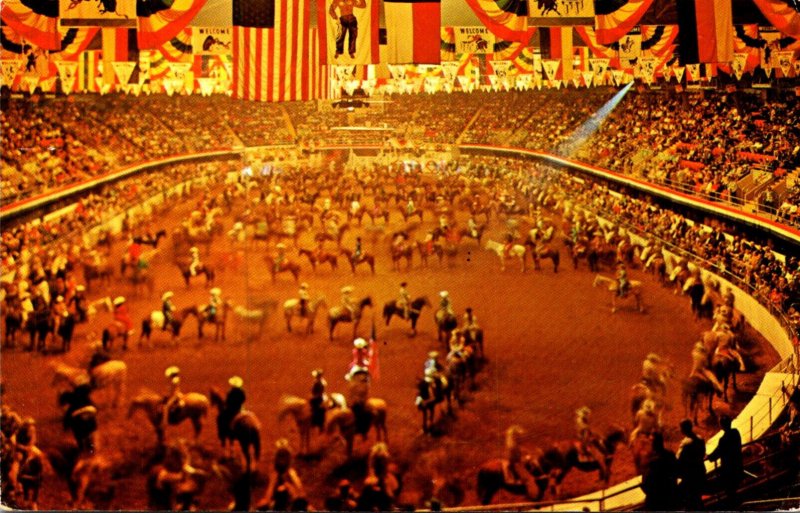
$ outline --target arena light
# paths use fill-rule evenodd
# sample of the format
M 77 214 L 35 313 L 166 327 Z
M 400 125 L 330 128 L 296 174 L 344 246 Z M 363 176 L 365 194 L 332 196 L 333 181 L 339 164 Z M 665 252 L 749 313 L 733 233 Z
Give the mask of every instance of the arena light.
M 635 82 L 630 82 L 624 87 L 599 109 L 588 118 L 582 125 L 575 129 L 571 135 L 557 148 L 557 153 L 569 157 L 574 156 L 576 152 L 580 149 L 590 136 L 596 132 L 604 121 L 621 101 Z

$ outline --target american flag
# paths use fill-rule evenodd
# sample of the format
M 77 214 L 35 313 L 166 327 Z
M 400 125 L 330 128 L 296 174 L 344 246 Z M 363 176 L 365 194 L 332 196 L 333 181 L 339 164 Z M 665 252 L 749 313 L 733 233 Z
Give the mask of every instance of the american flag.
M 306 100 L 320 97 L 324 84 L 319 63 L 319 52 L 316 42 L 316 31 L 310 29 L 308 0 L 275 0 L 273 27 L 256 27 L 234 26 L 233 53 L 234 64 L 233 77 L 233 97 L 241 99 L 264 101 L 283 101 Z

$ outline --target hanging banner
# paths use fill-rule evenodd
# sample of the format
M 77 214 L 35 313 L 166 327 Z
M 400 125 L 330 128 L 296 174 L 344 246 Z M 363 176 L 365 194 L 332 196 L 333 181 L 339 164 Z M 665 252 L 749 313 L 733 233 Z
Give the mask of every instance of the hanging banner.
M 126 27 L 133 28 L 137 27 L 136 0 L 59 0 L 59 22 L 62 27 Z
M 594 72 L 590 71 L 585 71 L 580 73 L 583 79 L 584 83 L 587 88 L 591 85 L 592 85 L 594 74 Z
M 554 80 L 561 61 L 554 59 L 542 59 L 542 65 L 547 78 L 552 82 Z
M 22 78 L 20 83 L 23 90 L 30 92 L 28 93 L 33 95 L 39 82 L 39 76 L 32 74 L 25 74 Z
M 337 64 L 371 64 L 380 62 L 379 34 L 380 20 L 380 9 L 379 0 L 317 0 L 317 25 L 320 42 L 320 63 L 332 65 Z M 297 2 L 298 7 L 303 3 Z
M 734 59 L 732 63 L 732 68 L 735 76 L 737 80 L 741 80 L 742 77 L 747 65 L 748 53 L 740 52 L 734 53 Z
M 10 88 L 13 83 L 16 76 L 22 64 L 23 60 L 3 60 L 0 64 L 2 72 L 2 85 L 6 86 Z
M 112 65 L 119 84 L 123 85 L 127 85 L 129 82 L 137 63 L 124 61 L 122 62 L 113 62 Z
M 596 75 L 603 75 L 608 67 L 610 59 L 606 58 L 589 58 L 589 61 L 591 69 Z
M 686 64 L 687 81 L 700 81 L 700 64 Z
M 642 36 L 637 26 L 634 30 L 620 38 L 619 43 L 619 58 L 631 60 L 640 57 L 642 44 Z
M 649 84 L 653 81 L 655 77 L 656 67 L 658 59 L 654 57 L 644 57 L 639 60 L 641 77 Z
M 78 67 L 78 62 L 62 61 L 55 61 L 55 63 L 61 83 L 62 91 L 66 94 L 73 92 L 75 87 Z
M 493 69 L 496 76 L 500 78 L 506 78 L 513 67 L 513 63 L 510 61 L 498 60 L 500 61 L 491 61 L 491 65 Z
M 182 83 L 186 80 L 186 76 L 192 67 L 192 63 L 186 62 L 170 62 L 169 65 L 170 72 L 174 79 L 178 80 Z
M 441 67 L 444 75 L 447 80 L 452 83 L 453 80 L 457 74 L 459 67 L 459 63 L 455 61 L 445 61 L 441 63 Z
M 336 66 L 333 66 L 335 76 L 338 81 L 343 82 L 352 78 L 355 74 L 355 69 L 356 69 L 354 65 L 340 65 Z
M 233 35 L 231 27 L 192 27 L 192 51 L 194 55 L 211 55 L 232 54 Z
M 494 53 L 495 37 L 486 27 L 453 27 L 455 39 L 455 54 L 462 54 L 467 53 L 476 54 L 490 54 Z
M 761 46 L 761 67 L 766 69 L 779 67 L 776 54 L 781 51 L 780 42 L 782 35 L 780 32 L 773 27 L 759 27 L 759 34 Z
M 578 0 L 528 0 L 529 21 L 529 25 L 534 26 L 565 26 L 589 24 L 594 24 L 595 8 L 595 3 L 592 1 Z
M 775 56 L 778 66 L 781 70 L 785 79 L 788 77 L 793 67 L 794 57 L 794 51 L 790 50 L 781 51 L 775 52 Z
M 614 82 L 615 86 L 619 86 L 622 82 L 624 78 L 625 73 L 621 70 L 611 70 L 612 74 L 612 78 Z
M 685 70 L 685 67 L 681 66 L 676 66 L 672 68 L 678 83 L 682 82 Z

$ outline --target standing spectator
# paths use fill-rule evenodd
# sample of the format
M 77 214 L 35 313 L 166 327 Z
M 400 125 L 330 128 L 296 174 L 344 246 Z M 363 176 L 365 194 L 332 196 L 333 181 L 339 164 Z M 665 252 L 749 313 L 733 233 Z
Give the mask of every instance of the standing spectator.
M 726 415 L 719 420 L 723 430 L 723 435 L 720 439 L 717 447 L 709 456 L 709 460 L 715 461 L 720 460 L 720 475 L 726 499 L 725 509 L 735 509 L 738 505 L 737 494 L 739 485 L 743 477 L 743 464 L 741 435 L 737 429 L 732 427 L 732 422 L 730 417 Z
M 691 419 L 683 419 L 680 424 L 680 429 L 684 437 L 677 452 L 679 476 L 681 480 L 679 488 L 684 499 L 684 505 L 687 510 L 698 511 L 704 509 L 702 494 L 705 487 L 706 479 L 704 462 L 705 452 L 705 441 L 693 431 L 693 425 Z
M 652 441 L 653 454 L 647 467 L 642 477 L 641 487 L 646 496 L 643 509 L 650 511 L 667 511 L 676 509 L 678 505 L 676 498 L 678 497 L 678 465 L 675 453 L 664 446 L 663 434 L 659 433 L 654 433 Z

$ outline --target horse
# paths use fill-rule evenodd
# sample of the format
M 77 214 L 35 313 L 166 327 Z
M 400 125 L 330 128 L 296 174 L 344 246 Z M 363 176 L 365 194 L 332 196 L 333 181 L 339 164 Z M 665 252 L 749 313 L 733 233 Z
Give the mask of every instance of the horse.
M 723 331 L 707 330 L 701 335 L 701 339 L 709 357 L 708 363 L 709 367 L 721 383 L 723 387 L 723 400 L 727 403 L 727 391 L 729 382 L 732 382 L 734 392 L 737 392 L 736 375 L 740 369 L 738 360 L 729 354 L 722 353 L 717 349 L 721 346 L 726 347 L 736 348 L 736 337 L 731 331 Z
M 399 318 L 409 320 L 411 324 L 411 336 L 416 336 L 416 325 L 422 309 L 426 306 L 432 306 L 429 300 L 426 296 L 422 296 L 415 299 L 408 304 L 408 317 L 405 316 L 404 309 L 397 306 L 397 301 L 395 300 L 390 301 L 385 304 L 383 310 L 383 316 L 387 326 L 388 326 L 392 317 L 397 315 Z
M 446 400 L 448 413 L 452 413 L 452 390 L 451 385 L 445 377 L 437 374 L 430 383 L 425 379 L 419 379 L 417 383 L 417 394 L 415 400 L 415 404 L 422 414 L 422 427 L 423 433 L 427 434 L 431 432 L 435 419 L 435 407 Z
M 586 459 L 581 456 L 580 441 L 562 441 L 552 444 L 542 455 L 542 466 L 549 469 L 552 487 L 556 497 L 560 497 L 560 485 L 568 473 L 573 468 L 586 472 L 598 471 L 600 480 L 607 486 L 611 476 L 611 467 L 617 446 L 627 438 L 625 432 L 622 428 L 614 426 L 609 429 L 605 435 L 597 440 L 596 447 L 603 456 L 603 460 L 599 461 L 595 459 Z
M 508 461 L 504 459 L 494 458 L 483 463 L 478 467 L 477 482 L 477 495 L 482 505 L 489 505 L 497 491 L 503 490 L 516 495 L 524 495 L 530 501 L 540 501 L 548 487 L 549 479 L 547 473 L 543 472 L 538 462 L 540 454 L 533 457 L 529 455 L 523 458 L 522 465 L 530 478 L 524 478 L 518 483 L 509 483 L 506 478 Z
M 251 470 L 251 462 L 253 458 L 257 463 L 260 458 L 261 442 L 261 423 L 253 413 L 242 409 L 231 421 L 226 433 L 219 433 L 220 441 L 224 449 L 228 442 L 237 441 L 245 458 L 246 468 L 248 472 Z M 218 415 L 221 416 L 225 408 L 225 400 L 219 392 L 212 388 L 210 391 L 211 402 L 218 411 Z
M 310 436 L 312 425 L 312 412 L 310 403 L 306 399 L 291 395 L 287 395 L 280 398 L 278 417 L 278 423 L 282 422 L 288 415 L 294 418 L 300 439 L 300 455 L 308 454 L 310 446 Z
M 257 340 L 261 339 L 263 335 L 266 322 L 269 316 L 269 312 L 274 311 L 277 307 L 277 301 L 269 299 L 269 300 L 259 302 L 254 308 L 250 309 L 242 305 L 237 305 L 233 307 L 233 313 L 241 322 L 237 323 L 238 328 L 237 332 L 241 335 L 242 327 L 252 325 L 257 326 Z
M 212 318 L 204 310 L 198 317 L 198 339 L 204 338 L 203 328 L 206 323 L 213 324 L 215 327 L 214 341 L 218 343 L 221 339 L 224 343 L 226 336 L 225 329 L 228 312 L 231 307 L 231 301 L 225 300 L 222 305 L 221 310 Z
M 103 349 L 110 351 L 112 348 L 114 340 L 121 337 L 123 344 L 123 350 L 127 350 L 127 345 L 129 333 L 125 325 L 118 321 L 114 320 L 103 329 L 101 339 Z
M 315 235 L 314 240 L 317 242 L 331 241 L 337 243 L 337 247 L 340 247 L 343 236 L 349 229 L 350 227 L 349 223 L 344 223 L 336 227 L 335 233 L 324 232 L 320 232 Z
M 113 269 L 106 258 L 100 258 L 97 262 L 86 259 L 82 261 L 83 275 L 87 290 L 91 290 L 92 281 L 97 280 L 102 284 L 106 286 L 110 285 L 110 282 L 113 275 Z
M 201 393 L 191 392 L 182 394 L 178 406 L 173 406 L 168 414 L 167 422 L 163 423 L 164 407 L 166 398 L 148 389 L 143 389 L 131 402 L 128 413 L 129 419 L 139 410 L 143 411 L 155 429 L 156 434 L 159 445 L 163 445 L 165 438 L 164 428 L 168 425 L 178 425 L 186 420 L 190 421 L 193 428 L 195 441 L 197 440 L 202 430 L 204 422 L 210 408 L 209 399 Z
M 153 329 L 162 329 L 171 333 L 173 346 L 177 346 L 178 339 L 182 327 L 188 316 L 193 316 L 199 320 L 199 314 L 197 306 L 193 305 L 182 309 L 175 314 L 170 321 L 168 326 L 165 326 L 165 319 L 162 310 L 156 310 L 151 312 L 150 316 L 142 320 L 141 327 L 141 333 L 138 342 L 139 347 L 141 347 L 143 338 L 149 343 Z
M 145 269 L 143 269 L 136 267 L 129 277 L 127 278 L 128 282 L 131 287 L 133 295 L 138 296 L 141 292 L 142 288 L 146 289 L 148 298 L 152 297 L 155 287 L 155 281 L 153 275 Z
M 153 236 L 148 236 L 147 238 L 140 236 L 134 237 L 133 240 L 136 243 L 144 245 L 149 245 L 156 249 L 157 249 L 160 239 L 166 237 L 167 233 L 165 229 L 161 229 Z
M 708 381 L 695 376 L 691 376 L 682 382 L 682 401 L 684 406 L 685 416 L 693 419 L 696 426 L 698 423 L 698 411 L 700 408 L 704 397 L 708 398 L 708 410 L 709 416 L 714 416 L 713 405 L 713 396 L 715 392 L 713 385 Z
M 273 284 L 276 280 L 276 275 L 289 272 L 293 277 L 295 282 L 298 280 L 301 269 L 297 263 L 286 259 L 277 266 L 275 259 L 270 255 L 265 255 L 264 258 L 271 276 Z
M 440 308 L 435 312 L 434 320 L 437 326 L 437 338 L 439 342 L 445 342 L 449 347 L 449 342 L 452 331 L 456 329 L 458 322 L 455 315 Z
M 399 261 L 404 258 L 406 261 L 406 270 L 410 270 L 412 268 L 413 254 L 413 245 L 404 242 L 397 245 L 393 244 L 391 248 L 391 257 L 393 269 L 399 271 Z
M 206 280 L 205 285 L 207 287 L 213 285 L 215 278 L 215 271 L 213 267 L 204 263 L 202 263 L 196 267 L 194 276 L 192 274 L 188 264 L 177 264 L 181 274 L 185 282 L 187 289 L 190 285 L 190 279 L 201 275 L 205 276 Z
M 111 407 L 116 408 L 124 399 L 127 383 L 127 365 L 122 360 L 110 360 L 92 368 L 87 374 L 85 370 L 62 363 L 54 363 L 52 367 L 54 372 L 54 376 L 51 385 L 59 390 L 72 390 L 81 379 L 88 375 L 89 381 L 94 390 L 108 390 L 111 397 Z
M 617 299 L 620 297 L 618 293 L 618 284 L 617 280 L 597 274 L 593 283 L 593 287 L 597 287 L 600 283 L 608 284 L 608 291 L 611 292 L 612 304 L 612 313 L 617 312 Z M 639 313 L 644 311 L 642 302 L 641 293 L 642 283 L 637 280 L 630 280 L 629 285 L 630 283 L 629 289 L 626 294 L 621 297 L 634 297 L 636 304 L 636 309 Z
M 410 213 L 405 207 L 400 207 L 399 210 L 404 222 L 407 223 L 411 217 L 418 217 L 420 223 L 424 223 L 424 213 L 422 209 L 416 209 Z
M 376 441 L 388 442 L 388 434 L 386 426 L 387 406 L 383 399 L 372 397 L 367 399 L 358 411 L 364 418 L 358 418 L 356 412 L 343 403 L 329 412 L 327 416 L 326 427 L 326 434 L 331 435 L 337 432 L 345 440 L 347 457 L 352 456 L 355 435 L 360 434 L 365 441 L 371 428 L 375 430 Z
M 297 253 L 301 256 L 306 256 L 311 264 L 313 271 L 316 271 L 317 264 L 329 263 L 331 267 L 331 271 L 335 271 L 338 267 L 338 259 L 337 255 L 321 251 L 318 252 L 303 248 L 299 248 Z
M 505 260 L 507 256 L 519 259 L 522 273 L 526 271 L 525 261 L 526 251 L 526 246 L 514 243 L 506 256 L 506 246 L 493 240 L 488 240 L 485 246 L 486 250 L 494 252 L 500 260 L 501 266 L 501 271 L 505 271 Z
M 530 248 L 530 251 L 534 266 L 534 270 L 540 270 L 540 260 L 545 259 L 549 259 L 552 261 L 554 268 L 554 273 L 557 273 L 560 261 L 560 252 L 556 249 L 544 244 L 527 240 L 524 245 Z
M 369 267 L 373 276 L 375 273 L 375 257 L 367 252 L 362 252 L 361 256 L 355 261 L 354 258 L 353 251 L 352 251 L 343 247 L 340 251 L 341 254 L 346 257 L 351 267 L 353 274 L 356 274 L 356 266 L 365 262 Z
M 324 296 L 320 296 L 309 303 L 305 312 L 301 312 L 300 307 L 300 300 L 295 297 L 284 302 L 283 306 L 285 320 L 286 318 L 287 331 L 291 333 L 291 321 L 294 315 L 307 320 L 305 332 L 306 335 L 313 333 L 315 319 L 319 308 L 326 306 L 326 300 Z
M 469 379 L 470 384 L 474 386 L 474 382 L 473 363 L 474 353 L 471 347 L 465 346 L 460 357 L 453 354 L 448 354 L 446 363 L 445 374 L 452 389 L 453 397 L 460 407 L 463 403 L 463 399 L 462 391 L 465 384 Z
M 64 418 L 64 426 L 72 431 L 74 437 L 80 452 L 93 452 L 95 445 L 95 441 L 94 434 L 97 429 L 97 408 L 92 405 L 86 405 L 76 410 Z M 58 402 L 59 406 L 70 408 L 76 399 L 73 391 L 69 390 L 61 393 L 58 397 Z
M 441 266 L 444 255 L 444 248 L 440 243 L 436 242 L 427 243 L 422 241 L 417 241 L 416 244 L 420 255 L 421 261 L 423 266 L 427 267 L 428 263 L 428 257 L 434 254 L 438 257 L 439 263 Z
M 16 299 L 11 299 L 7 296 L 3 303 L 4 320 L 3 325 L 4 329 L 3 338 L 3 347 L 13 348 L 16 344 L 17 337 L 17 333 L 21 331 L 24 325 L 23 320 L 23 313 L 21 303 Z
M 353 312 L 342 306 L 337 305 L 330 308 L 328 313 L 329 327 L 329 340 L 333 340 L 334 329 L 338 323 L 346 323 L 353 322 L 353 338 L 356 338 L 359 323 L 365 308 L 373 305 L 372 300 L 370 296 L 366 296 L 358 302 Z
M 468 228 L 463 228 L 458 231 L 458 239 L 460 243 L 464 238 L 474 239 L 480 245 L 483 234 L 486 228 L 486 223 L 481 224 L 476 226 L 474 233 Z
M 375 223 L 376 219 L 383 218 L 385 224 L 389 224 L 390 214 L 388 209 L 384 207 L 379 207 L 375 207 L 367 210 L 366 213 L 370 218 L 373 225 L 377 224 Z

